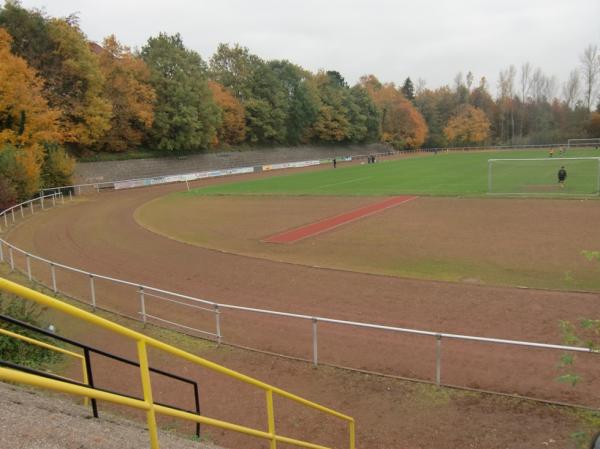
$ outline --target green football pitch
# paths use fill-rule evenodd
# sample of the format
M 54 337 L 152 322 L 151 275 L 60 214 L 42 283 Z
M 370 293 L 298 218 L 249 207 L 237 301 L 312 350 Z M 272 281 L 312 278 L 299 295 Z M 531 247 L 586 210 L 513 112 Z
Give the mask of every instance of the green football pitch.
M 249 181 L 230 183 L 194 189 L 191 193 L 198 195 L 383 195 L 409 194 L 451 196 L 479 196 L 488 194 L 488 159 L 550 159 L 547 151 L 520 151 L 441 153 L 379 162 L 375 164 L 347 165 L 338 163 L 338 168 L 274 176 Z M 555 196 L 567 194 L 586 195 L 597 193 L 598 161 L 578 161 L 556 160 L 559 156 L 556 151 L 553 160 L 548 162 L 502 162 L 493 164 L 493 192 L 508 194 L 541 194 Z M 589 149 L 568 150 L 562 157 L 571 158 L 580 157 L 600 157 L 600 151 Z M 559 189 L 556 174 L 562 164 L 568 169 L 568 179 L 564 189 Z

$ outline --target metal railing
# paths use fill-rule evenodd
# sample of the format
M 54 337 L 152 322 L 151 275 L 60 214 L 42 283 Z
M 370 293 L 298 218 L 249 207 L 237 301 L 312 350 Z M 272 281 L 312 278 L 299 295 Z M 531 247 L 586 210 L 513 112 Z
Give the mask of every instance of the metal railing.
M 81 361 L 83 373 L 83 382 L 78 382 L 73 379 L 65 379 L 60 376 L 51 375 L 50 378 L 63 379 L 79 385 L 85 385 L 91 388 L 96 388 L 94 380 L 91 354 L 96 354 L 119 362 L 127 365 L 139 367 L 139 363 L 134 361 L 62 336 L 53 332 L 48 331 L 16 319 L 9 316 L 0 314 L 0 320 L 11 324 L 16 327 L 26 329 L 76 347 L 83 351 L 83 355 L 16 333 L 0 327 L 0 333 L 26 342 L 47 349 L 62 353 L 77 358 Z M 197 382 L 187 378 L 162 370 L 153 367 L 149 367 L 150 372 L 191 385 L 193 389 L 194 403 L 194 410 L 190 412 L 201 414 L 200 404 L 199 391 Z M 92 398 L 91 401 L 92 412 L 94 417 L 98 419 L 99 415 L 96 400 Z M 44 371 L 34 370 L 37 375 L 49 375 L 50 373 Z M 12 364 L 12 368 L 25 370 L 30 368 Z M 196 435 L 200 438 L 200 424 L 196 422 Z M 184 411 L 189 411 L 182 408 L 171 405 L 168 406 Z M 125 394 L 103 389 L 105 391 L 116 394 Z M 87 406 L 87 397 L 84 402 Z M 134 396 L 127 396 L 134 398 Z
M 349 442 L 350 449 L 355 449 L 355 425 L 354 418 L 310 401 L 271 385 L 224 367 L 91 313 L 10 281 L 0 278 L 0 290 L 16 295 L 22 298 L 50 308 L 136 342 L 143 394 L 143 399 L 133 398 L 125 395 L 92 388 L 72 381 L 68 382 L 18 370 L 11 367 L 0 367 L 0 380 L 7 380 L 111 402 L 136 408 L 146 411 L 149 434 L 152 449 L 159 449 L 156 413 L 233 431 L 269 440 L 271 449 L 275 449 L 278 443 L 285 443 L 307 448 L 320 449 L 329 449 L 323 446 L 277 434 L 273 399 L 276 395 L 348 422 Z M 266 397 L 267 421 L 267 431 L 260 430 L 196 414 L 159 404 L 154 401 L 148 361 L 148 347 L 160 350 L 178 358 L 227 376 L 263 390 Z

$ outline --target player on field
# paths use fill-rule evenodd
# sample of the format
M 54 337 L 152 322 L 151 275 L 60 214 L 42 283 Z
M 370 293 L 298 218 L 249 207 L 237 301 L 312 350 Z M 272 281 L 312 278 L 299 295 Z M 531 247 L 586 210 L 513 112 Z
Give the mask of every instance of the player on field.
M 565 182 L 567 175 L 567 173 L 563 165 L 561 167 L 558 172 L 558 181 L 561 188 L 564 188 Z

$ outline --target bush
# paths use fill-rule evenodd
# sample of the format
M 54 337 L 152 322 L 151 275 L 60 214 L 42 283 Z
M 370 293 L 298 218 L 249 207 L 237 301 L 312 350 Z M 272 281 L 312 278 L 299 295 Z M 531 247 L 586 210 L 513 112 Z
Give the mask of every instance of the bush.
M 54 351 L 48 350 L 12 337 L 0 334 L 0 352 L 2 360 L 29 367 L 39 368 L 50 363 L 54 363 L 61 360 L 61 354 Z M 4 294 L 0 294 L 0 313 L 30 324 L 37 327 L 43 328 L 47 325 L 40 318 L 45 309 L 36 304 L 11 295 Z M 23 328 L 14 324 L 0 321 L 0 327 L 50 344 L 57 345 L 56 341 L 44 335 Z
M 12 183 L 8 179 L 4 177 L 0 177 L 0 211 L 8 208 L 16 204 L 17 200 L 17 194 L 15 189 Z
M 42 169 L 43 187 L 56 187 L 70 185 L 75 166 L 75 161 L 62 147 L 55 146 L 47 148 L 47 149 Z

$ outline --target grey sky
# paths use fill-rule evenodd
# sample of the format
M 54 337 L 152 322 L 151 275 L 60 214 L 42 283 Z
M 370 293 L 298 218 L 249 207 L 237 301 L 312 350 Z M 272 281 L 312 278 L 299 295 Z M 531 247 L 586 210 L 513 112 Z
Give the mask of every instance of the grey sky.
M 472 71 L 477 81 L 482 75 L 488 78 L 491 90 L 495 95 L 498 72 L 513 63 L 518 68 L 525 60 L 542 68 L 547 75 L 555 75 L 562 83 L 571 70 L 579 65 L 579 56 L 588 44 L 600 44 L 600 0 L 510 0 L 498 1 L 454 0 L 372 1 L 334 0 L 214 0 L 208 1 L 160 0 L 133 1 L 129 0 L 22 0 L 23 6 L 43 8 L 51 15 L 62 16 L 78 11 L 83 30 L 91 40 L 99 41 L 113 32 L 121 42 L 133 47 L 142 46 L 148 37 L 162 31 L 170 33 L 180 32 L 187 46 L 197 51 L 207 61 L 219 42 L 239 42 L 264 59 L 287 59 L 312 71 L 320 69 L 337 70 L 352 84 L 363 74 L 374 73 L 380 80 L 401 83 L 407 76 L 426 79 L 428 88 L 451 83 L 456 73 Z

